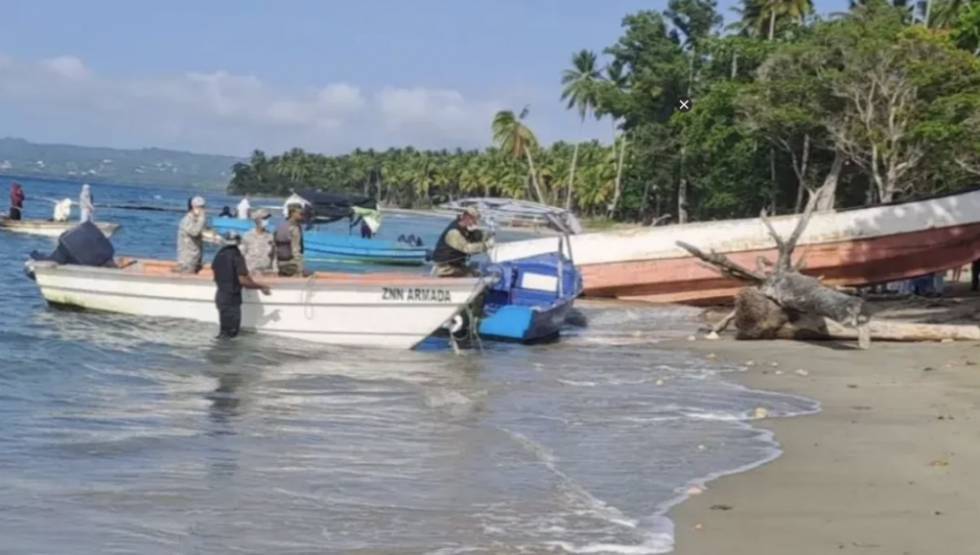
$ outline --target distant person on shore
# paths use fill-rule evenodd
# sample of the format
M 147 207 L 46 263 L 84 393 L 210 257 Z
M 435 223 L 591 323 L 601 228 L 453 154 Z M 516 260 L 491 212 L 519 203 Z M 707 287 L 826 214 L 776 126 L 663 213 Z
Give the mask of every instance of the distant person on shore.
M 83 184 L 79 199 L 80 213 L 80 222 L 83 223 L 87 221 L 94 221 L 94 200 L 89 184 Z
M 275 264 L 275 244 L 273 234 L 266 229 L 266 219 L 271 216 L 264 209 L 257 209 L 253 214 L 254 228 L 245 233 L 241 240 L 241 248 L 248 270 L 251 275 L 269 274 L 273 272 Z
M 219 218 L 233 218 L 234 216 L 228 206 L 223 206 L 221 213 L 219 214 Z
M 23 203 L 27 199 L 19 183 L 13 182 L 10 193 L 10 204 L 8 217 L 12 220 L 21 220 L 22 218 Z
M 469 207 L 447 226 L 438 240 L 432 254 L 433 269 L 435 274 L 440 277 L 464 277 L 476 275 L 476 270 L 468 265 L 469 255 L 487 252 L 493 248 L 493 238 L 484 239 L 483 233 L 476 229 L 480 216 L 479 211 L 473 207 Z
M 203 246 L 203 233 L 207 224 L 207 219 L 205 211 L 205 200 L 199 196 L 194 196 L 190 202 L 191 208 L 180 221 L 177 240 L 177 261 L 176 272 L 181 273 L 195 274 L 199 272 L 202 266 Z
M 249 215 L 251 208 L 248 195 L 245 195 L 242 199 L 237 206 L 237 218 L 240 219 L 246 220 L 250 219 L 250 215 Z
M 70 221 L 72 201 L 68 197 L 59 202 L 55 203 L 52 217 L 52 221 L 60 223 Z
M 217 287 L 215 302 L 218 311 L 220 328 L 218 339 L 230 339 L 235 337 L 240 333 L 242 314 L 241 306 L 243 302 L 242 293 L 243 288 L 259 290 L 263 295 L 271 295 L 269 287 L 254 281 L 250 274 L 244 257 L 239 247 L 240 238 L 236 233 L 230 232 L 226 237 L 227 242 L 216 254 L 212 262 L 213 279 Z
M 302 223 L 304 216 L 303 205 L 293 204 L 288 206 L 288 218 L 276 228 L 274 235 L 275 250 L 279 276 L 291 277 L 304 275 L 303 260 L 304 249 Z

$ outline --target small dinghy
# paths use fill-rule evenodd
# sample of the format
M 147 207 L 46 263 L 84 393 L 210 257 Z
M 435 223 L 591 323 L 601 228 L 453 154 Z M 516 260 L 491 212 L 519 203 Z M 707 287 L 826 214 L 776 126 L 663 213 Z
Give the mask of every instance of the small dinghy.
M 482 309 L 483 317 L 477 319 L 477 329 L 480 337 L 490 340 L 498 340 L 531 343 L 557 338 L 572 308 L 575 300 L 583 290 L 582 278 L 572 260 L 563 253 L 560 245 L 559 251 L 504 262 L 488 264 L 484 274 L 493 278 L 485 291 Z M 462 338 L 468 335 L 471 323 L 466 320 L 468 313 L 463 313 L 450 323 L 449 328 L 454 337 Z
M 48 220 L 33 220 L 29 219 L 15 220 L 9 219 L 5 213 L 0 215 L 0 229 L 11 232 L 25 234 L 38 235 L 57 238 L 63 233 L 79 226 L 78 222 L 56 222 Z M 100 223 L 93 224 L 107 237 L 111 237 L 122 225 L 113 223 Z

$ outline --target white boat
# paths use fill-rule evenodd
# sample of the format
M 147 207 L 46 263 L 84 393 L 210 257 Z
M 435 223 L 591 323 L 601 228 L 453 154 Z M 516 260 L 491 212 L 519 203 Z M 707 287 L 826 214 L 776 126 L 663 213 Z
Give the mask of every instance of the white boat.
M 488 284 L 482 278 L 438 278 L 420 275 L 317 273 L 305 278 L 261 278 L 273 291 L 267 297 L 254 290 L 243 290 L 242 329 L 267 334 L 325 344 L 411 349 L 462 312 Z M 133 315 L 193 320 L 217 325 L 218 318 L 214 300 L 216 290 L 211 271 L 207 267 L 196 275 L 174 274 L 175 262 L 119 258 L 116 268 L 61 265 L 48 261 L 28 261 L 42 295 L 50 304 Z
M 805 256 L 804 274 L 822 276 L 824 284 L 854 287 L 902 280 L 962 266 L 980 258 L 980 187 L 948 194 L 869 207 L 814 213 L 797 244 L 797 256 Z M 772 238 L 759 218 L 691 223 L 661 227 L 648 227 L 575 235 L 569 240 L 574 261 L 582 273 L 585 295 L 662 303 L 705 304 L 730 300 L 743 284 L 723 277 L 676 244 L 680 240 L 708 252 L 714 251 L 747 268 L 755 267 L 760 256 L 776 261 L 777 255 Z M 536 239 L 498 244 L 490 256 L 497 262 L 520 259 L 554 251 L 553 239 Z M 773 227 L 784 239 L 797 227 L 798 214 L 769 218 Z
M 77 226 L 78 222 L 73 221 L 65 222 L 57 222 L 46 220 L 34 220 L 30 219 L 22 220 L 13 220 L 8 218 L 5 213 L 0 216 L 0 229 L 11 232 L 18 233 L 44 236 L 57 238 L 64 232 Z M 122 225 L 113 223 L 96 222 L 95 224 L 103 233 L 107 237 L 111 237 Z

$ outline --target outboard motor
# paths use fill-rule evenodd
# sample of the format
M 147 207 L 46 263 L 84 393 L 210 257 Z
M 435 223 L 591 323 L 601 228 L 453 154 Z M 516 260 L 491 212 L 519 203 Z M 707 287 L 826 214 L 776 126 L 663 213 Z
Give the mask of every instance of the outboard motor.
M 51 261 L 61 265 L 66 264 L 99 267 L 116 267 L 114 259 L 114 247 L 110 241 L 94 223 L 87 221 L 61 234 L 58 240 L 58 245 L 52 253 L 47 256 L 34 250 L 30 255 L 31 260 L 38 260 Z M 25 271 L 33 280 L 33 267 L 30 260 L 25 265 Z

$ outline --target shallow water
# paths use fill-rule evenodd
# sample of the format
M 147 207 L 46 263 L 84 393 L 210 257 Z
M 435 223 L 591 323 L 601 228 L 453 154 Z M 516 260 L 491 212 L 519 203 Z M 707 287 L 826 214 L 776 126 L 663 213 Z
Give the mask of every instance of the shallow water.
M 648 338 L 687 336 L 693 328 L 688 310 L 584 308 L 590 327 L 570 330 L 561 343 L 530 348 L 487 343 L 485 353 L 402 352 L 332 349 L 256 336 L 242 337 L 232 345 L 214 344 L 210 325 L 50 310 L 20 270 L 26 251 L 51 248 L 52 240 L 2 234 L 0 240 L 0 277 L 10 293 L 0 312 L 0 552 L 13 555 L 47 553 L 225 554 L 404 553 L 662 553 L 671 549 L 671 525 L 661 514 L 691 482 L 759 463 L 778 453 L 767 433 L 750 428 L 745 420 L 760 405 L 776 416 L 813 411 L 817 405 L 804 399 L 747 390 L 722 379 L 729 368 L 659 347 Z M 171 256 L 176 223 L 173 213 L 103 211 L 100 218 L 124 222 L 115 242 L 120 253 Z M 95 187 L 96 196 L 171 195 L 185 200 L 189 193 Z M 74 196 L 78 187 L 23 181 L 27 194 L 49 187 L 45 194 Z

